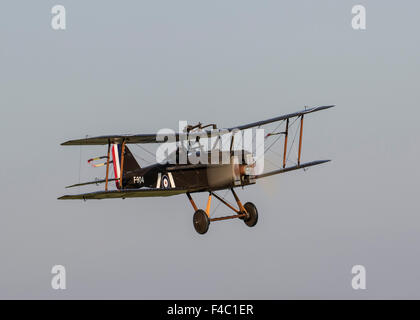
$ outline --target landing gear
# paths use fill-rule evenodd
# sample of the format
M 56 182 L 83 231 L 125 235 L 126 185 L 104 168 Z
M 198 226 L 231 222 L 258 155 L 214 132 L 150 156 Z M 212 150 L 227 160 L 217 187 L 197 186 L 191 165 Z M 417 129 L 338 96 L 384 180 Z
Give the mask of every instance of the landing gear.
M 207 214 L 204 210 L 198 209 L 200 210 L 195 211 L 194 215 L 193 216 L 193 222 L 195 230 L 200 234 L 204 234 L 208 231 L 210 223 L 210 220 Z
M 237 209 L 230 204 L 225 200 L 216 194 L 210 191 L 209 193 L 207 205 L 206 210 L 198 209 L 194 201 L 188 192 L 187 195 L 195 211 L 193 218 L 193 224 L 196 231 L 200 234 L 205 234 L 209 228 L 210 222 L 238 218 L 243 220 L 248 227 L 253 227 L 257 224 L 258 220 L 258 211 L 256 207 L 252 202 L 248 202 L 243 205 L 233 189 L 231 189 L 233 195 L 238 205 L 239 209 Z M 214 196 L 220 201 L 235 212 L 238 214 L 222 217 L 210 218 L 210 207 L 212 196 Z
M 247 213 L 243 220 L 248 227 L 253 227 L 257 224 L 258 220 L 258 211 L 256 207 L 253 203 L 249 202 L 248 202 L 246 203 L 245 203 L 244 207 Z

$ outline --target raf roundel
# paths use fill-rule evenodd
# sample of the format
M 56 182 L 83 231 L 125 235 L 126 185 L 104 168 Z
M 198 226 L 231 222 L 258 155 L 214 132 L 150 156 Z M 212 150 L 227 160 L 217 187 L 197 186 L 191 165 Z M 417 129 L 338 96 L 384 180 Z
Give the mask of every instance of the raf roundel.
M 162 178 L 162 183 L 161 187 L 165 189 L 169 188 L 170 186 L 169 178 L 165 175 Z

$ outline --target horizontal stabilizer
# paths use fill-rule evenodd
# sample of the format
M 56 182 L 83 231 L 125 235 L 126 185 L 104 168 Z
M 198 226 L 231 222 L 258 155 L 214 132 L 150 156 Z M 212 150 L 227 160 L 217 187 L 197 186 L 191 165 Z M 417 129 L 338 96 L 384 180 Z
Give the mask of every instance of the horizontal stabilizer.
M 262 178 L 278 174 L 283 173 L 290 171 L 301 169 L 308 167 L 325 163 L 330 161 L 332 160 L 317 160 L 319 161 L 314 161 L 305 163 L 298 165 L 277 170 L 268 172 L 258 175 L 255 176 L 256 179 Z

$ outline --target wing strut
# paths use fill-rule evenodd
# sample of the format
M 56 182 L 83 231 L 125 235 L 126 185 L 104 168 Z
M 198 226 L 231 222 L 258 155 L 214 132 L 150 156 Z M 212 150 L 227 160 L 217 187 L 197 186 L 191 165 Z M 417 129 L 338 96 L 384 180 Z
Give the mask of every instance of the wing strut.
M 283 168 L 285 168 L 286 164 L 286 160 L 287 146 L 288 136 L 289 122 L 289 118 L 287 118 L 286 122 L 285 139 L 284 145 L 283 162 Z
M 105 187 L 105 191 L 108 191 L 108 182 L 109 172 L 110 156 L 110 142 L 108 139 L 108 146 L 107 157 L 106 170 Z
M 300 121 L 300 133 L 299 142 L 298 159 L 298 166 L 300 165 L 301 153 L 302 142 L 303 126 L 303 119 L 304 115 L 302 113 Z

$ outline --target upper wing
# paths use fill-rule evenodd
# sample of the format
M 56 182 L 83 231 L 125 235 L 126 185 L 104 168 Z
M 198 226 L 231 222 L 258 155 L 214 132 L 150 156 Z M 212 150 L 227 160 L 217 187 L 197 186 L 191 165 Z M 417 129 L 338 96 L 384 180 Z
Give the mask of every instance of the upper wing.
M 146 197 L 152 197 L 171 196 L 185 193 L 189 192 L 193 192 L 194 190 L 181 189 L 177 189 L 131 189 L 121 190 L 101 191 L 81 194 L 71 195 L 65 195 L 57 199 L 61 200 L 82 199 L 82 200 L 95 199 L 118 198 L 123 198 Z
M 126 144 L 134 144 L 157 143 L 164 143 L 168 141 L 169 137 L 173 137 L 172 141 L 179 141 L 179 133 L 164 133 L 160 134 L 148 134 L 126 135 L 115 135 L 103 136 L 91 137 L 66 141 L 60 145 L 66 146 L 73 145 L 107 145 L 108 143 L 113 144 L 122 144 L 124 140 Z M 202 131 L 209 137 L 211 137 L 218 134 L 220 132 L 213 132 L 206 130 Z M 162 138 L 160 141 L 156 141 L 158 136 Z M 223 132 L 222 134 L 228 132 Z
M 73 140 L 70 140 L 63 143 L 60 145 L 104 145 L 116 143 L 121 144 L 124 140 L 126 144 L 148 143 L 167 142 L 169 134 L 162 134 L 161 136 L 166 138 L 162 141 L 157 141 L 156 139 L 158 135 L 156 134 L 138 134 L 134 135 L 112 135 L 92 137 Z M 297 112 L 280 116 L 265 120 L 229 128 L 221 134 L 229 132 L 235 129 L 242 130 L 275 122 L 295 117 L 302 116 L 302 115 L 334 107 L 334 105 L 327 106 L 323 106 L 310 108 Z M 212 131 L 204 130 L 210 138 L 214 134 Z M 179 133 L 174 133 L 174 136 L 177 142 L 179 139 Z
M 315 107 L 307 109 L 297 112 L 280 116 L 261 121 L 259 121 L 235 127 L 229 128 L 229 131 L 236 129 L 242 130 L 250 128 L 267 124 L 278 121 L 284 120 L 290 118 L 301 116 L 306 114 L 315 112 L 334 107 L 334 105 L 330 105 L 328 106 L 323 106 Z
M 139 134 L 135 135 L 114 135 L 93 137 L 73 140 L 67 141 L 60 145 L 105 145 L 109 143 L 114 144 L 112 143 L 120 144 L 124 141 L 127 143 L 156 143 L 157 134 Z M 175 134 L 176 139 L 178 139 L 178 134 Z M 163 142 L 167 142 L 167 137 Z

